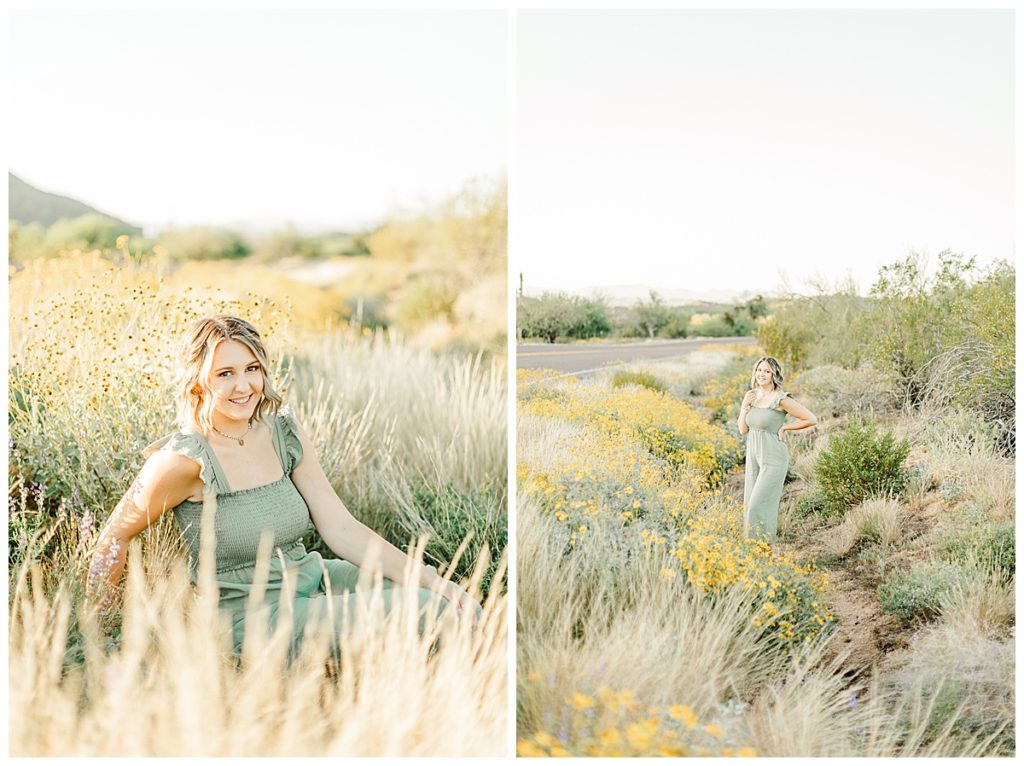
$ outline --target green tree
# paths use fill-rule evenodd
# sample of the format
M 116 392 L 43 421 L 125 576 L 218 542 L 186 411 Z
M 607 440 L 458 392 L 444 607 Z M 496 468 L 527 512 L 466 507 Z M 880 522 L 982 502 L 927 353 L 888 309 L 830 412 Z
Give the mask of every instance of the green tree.
M 928 372 L 944 351 L 944 336 L 949 333 L 945 325 L 952 319 L 959 322 L 962 312 L 957 311 L 958 304 L 962 306 L 962 296 L 967 290 L 967 277 L 975 267 L 975 260 L 947 250 L 939 254 L 940 268 L 933 278 L 927 275 L 925 257 L 913 252 L 904 260 L 883 267 L 871 292 L 873 300 L 869 312 L 863 317 L 861 327 L 870 338 L 871 358 L 878 369 L 888 373 L 900 388 L 908 404 L 917 405 L 921 403 L 928 389 Z
M 661 298 L 656 291 L 651 290 L 647 301 L 639 300 L 635 302 L 632 308 L 638 325 L 649 338 L 654 338 L 662 328 L 668 324 L 672 317 L 672 309 Z
M 540 338 L 548 342 L 554 342 L 561 337 L 581 339 L 606 336 L 612 330 L 607 307 L 602 299 L 587 299 L 562 293 L 545 293 L 539 297 L 520 297 L 517 308 L 517 322 L 521 338 Z

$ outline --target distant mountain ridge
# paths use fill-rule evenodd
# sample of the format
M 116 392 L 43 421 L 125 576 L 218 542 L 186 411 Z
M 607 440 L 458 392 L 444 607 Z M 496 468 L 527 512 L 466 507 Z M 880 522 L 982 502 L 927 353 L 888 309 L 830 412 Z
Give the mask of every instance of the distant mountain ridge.
M 625 284 L 588 287 L 574 290 L 555 290 L 527 285 L 523 288 L 524 295 L 534 297 L 546 292 L 563 292 L 569 295 L 591 298 L 601 296 L 605 298 L 610 305 L 628 306 L 639 300 L 647 300 L 652 289 L 656 292 L 665 303 L 671 305 L 690 305 L 703 302 L 713 304 L 730 303 L 735 302 L 742 294 L 736 290 L 722 289 L 699 290 L 684 288 L 655 288 L 641 284 Z
M 101 215 L 114 221 L 128 234 L 141 235 L 142 229 L 67 196 L 42 191 L 9 172 L 9 219 L 24 224 L 35 222 L 47 227 L 62 219 L 73 219 L 88 214 Z

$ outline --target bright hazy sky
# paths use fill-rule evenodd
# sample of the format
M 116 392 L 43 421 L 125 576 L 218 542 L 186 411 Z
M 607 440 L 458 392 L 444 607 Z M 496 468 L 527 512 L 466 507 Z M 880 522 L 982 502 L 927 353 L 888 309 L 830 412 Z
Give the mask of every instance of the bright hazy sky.
M 397 210 L 417 211 L 456 192 L 471 177 L 498 177 L 507 170 L 507 17 L 505 11 L 190 11 L 105 11 L 15 12 L 10 15 L 9 167 L 16 175 L 45 190 L 69 195 L 131 222 L 150 226 L 243 223 L 267 228 L 290 221 L 302 228 L 345 228 L 376 223 Z
M 850 273 L 862 292 L 870 288 L 879 266 L 904 257 L 911 248 L 935 256 L 945 248 L 978 255 L 981 262 L 1014 257 L 1013 11 L 689 11 L 521 12 L 518 17 L 514 259 L 528 286 L 562 289 L 629 283 L 668 288 L 774 290 L 784 272 L 795 289 L 815 274 L 834 280 Z

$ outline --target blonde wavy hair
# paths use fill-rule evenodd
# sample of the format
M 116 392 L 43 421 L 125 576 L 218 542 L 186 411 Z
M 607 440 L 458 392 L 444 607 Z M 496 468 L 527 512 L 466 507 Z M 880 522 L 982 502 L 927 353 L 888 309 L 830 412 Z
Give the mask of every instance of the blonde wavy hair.
M 772 381 L 775 389 L 781 389 L 783 384 L 783 374 L 781 364 L 773 357 L 767 356 L 763 356 L 754 363 L 751 376 L 751 390 L 756 390 L 757 387 L 756 376 L 758 366 L 763 362 L 767 362 L 772 371 Z
M 268 375 L 269 359 L 261 338 L 255 327 L 246 320 L 229 315 L 219 315 L 196 320 L 184 338 L 179 354 L 180 365 L 176 385 L 176 400 L 179 425 L 186 430 L 195 429 L 208 434 L 212 428 L 212 412 L 213 398 L 209 383 L 215 349 L 224 340 L 233 340 L 242 343 L 253 353 L 260 365 L 263 378 L 263 389 L 261 399 L 254 412 L 253 419 L 266 422 L 274 416 L 283 403 L 283 399 L 274 389 Z

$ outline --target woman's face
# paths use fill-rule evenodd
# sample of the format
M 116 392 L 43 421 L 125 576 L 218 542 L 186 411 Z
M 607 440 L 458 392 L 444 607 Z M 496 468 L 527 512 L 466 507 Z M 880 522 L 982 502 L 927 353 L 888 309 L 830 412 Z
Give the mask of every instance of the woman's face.
M 208 383 L 213 395 L 213 423 L 234 421 L 248 423 L 261 399 L 264 383 L 262 367 L 251 350 L 243 343 L 233 340 L 225 340 L 218 344 L 214 353 L 212 367 Z
M 773 385 L 773 371 L 771 366 L 767 361 L 763 361 L 758 364 L 755 374 L 755 378 L 759 386 L 764 386 Z

